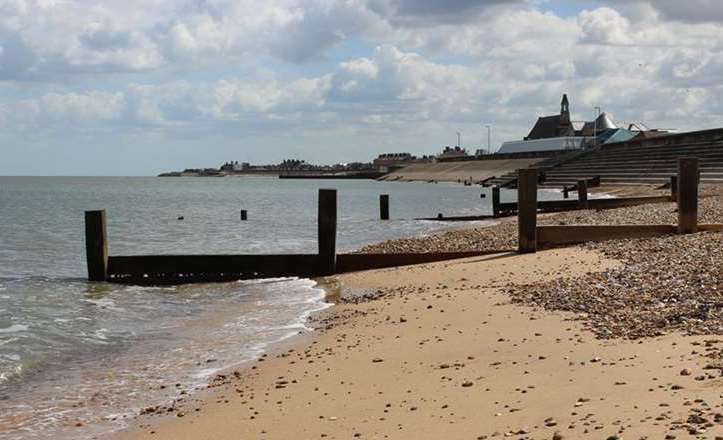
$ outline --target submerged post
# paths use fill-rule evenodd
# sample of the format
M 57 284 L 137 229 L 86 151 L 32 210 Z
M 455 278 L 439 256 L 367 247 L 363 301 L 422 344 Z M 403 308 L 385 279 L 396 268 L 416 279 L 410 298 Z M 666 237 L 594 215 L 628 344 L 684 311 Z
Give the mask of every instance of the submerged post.
M 520 253 L 531 253 L 536 252 L 537 248 L 536 222 L 537 208 L 537 185 L 538 173 L 536 168 L 531 168 L 527 169 L 518 169 L 518 240 L 519 244 L 518 249 Z
M 98 211 L 85 211 L 85 227 L 86 253 L 88 276 L 89 281 L 106 281 L 107 277 L 108 257 L 106 223 L 106 214 L 103 209 Z
M 337 216 L 337 193 L 335 189 L 320 189 L 318 203 L 318 240 L 320 271 L 322 275 L 330 275 L 336 273 L 336 238 Z
M 380 195 L 380 219 L 383 220 L 389 220 L 389 195 L 385 194 L 381 194 L 383 195 Z
M 587 180 L 581 180 L 577 182 L 578 192 L 578 204 L 581 209 L 588 209 L 588 201 Z
M 693 233 L 697 232 L 698 191 L 698 158 L 680 158 L 678 164 L 678 192 L 677 196 L 679 225 L 678 223 L 678 232 L 682 234 Z
M 670 180 L 671 201 L 677 201 L 678 185 L 678 175 L 674 175 L 670 177 Z
M 240 220 L 242 221 L 246 221 L 247 219 L 247 210 L 241 210 L 240 213 Z
M 496 218 L 500 216 L 500 187 L 496 185 L 492 187 L 492 199 L 493 217 Z

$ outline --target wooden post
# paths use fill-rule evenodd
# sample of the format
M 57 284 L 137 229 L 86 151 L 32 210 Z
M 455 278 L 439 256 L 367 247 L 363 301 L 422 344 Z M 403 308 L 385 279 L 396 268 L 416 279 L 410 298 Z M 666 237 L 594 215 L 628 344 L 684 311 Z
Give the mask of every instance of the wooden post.
M 678 228 L 678 232 L 682 234 L 693 233 L 697 232 L 698 191 L 698 158 L 680 158 L 678 164 L 678 192 L 677 196 L 678 206 L 678 215 L 679 221 Z
M 581 209 L 588 209 L 588 201 L 587 180 L 581 180 L 577 182 L 578 194 L 578 204 Z
M 518 170 L 518 239 L 519 245 L 518 249 L 520 253 L 531 253 L 536 252 L 537 248 L 536 226 L 537 204 L 537 180 L 538 178 L 537 169 L 532 168 Z
M 107 242 L 106 219 L 106 214 L 104 210 L 98 211 L 85 211 L 85 218 L 86 260 L 87 258 L 88 279 L 91 281 L 107 281 L 108 255 Z
M 671 201 L 675 202 L 676 200 L 677 202 L 678 184 L 678 175 L 674 175 L 670 177 L 670 181 Z
M 240 220 L 242 221 L 246 221 L 247 219 L 247 210 L 241 210 L 240 213 Z
M 500 187 L 496 185 L 492 187 L 492 200 L 493 214 L 493 218 L 495 218 L 499 217 L 500 213 Z
M 563 189 L 563 197 L 564 199 L 568 199 L 569 197 L 569 190 L 567 186 L 564 186 Z
M 336 271 L 336 239 L 337 217 L 337 191 L 334 189 L 320 189 L 318 203 L 318 242 L 320 269 L 321 275 L 333 275 Z
M 383 220 L 389 220 L 389 195 L 385 194 L 381 194 L 383 195 L 380 195 L 380 219 Z

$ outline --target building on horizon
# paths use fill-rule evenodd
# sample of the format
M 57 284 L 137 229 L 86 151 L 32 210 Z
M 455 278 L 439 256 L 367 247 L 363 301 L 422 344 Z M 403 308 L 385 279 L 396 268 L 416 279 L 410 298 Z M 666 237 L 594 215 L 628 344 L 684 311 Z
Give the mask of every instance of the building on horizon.
M 560 106 L 560 114 L 539 117 L 530 132 L 523 140 L 505 142 L 497 153 L 522 153 L 581 149 L 606 143 L 626 141 L 634 138 L 641 133 L 627 129 L 619 128 L 605 112 L 600 113 L 598 117 L 592 121 L 585 121 L 579 122 L 571 120 L 569 102 L 567 94 L 563 94 Z
M 459 146 L 451 147 L 452 146 L 447 146 L 443 149 L 442 153 L 437 156 L 437 159 L 443 159 L 441 160 L 453 158 L 465 157 L 469 156 L 467 150 Z

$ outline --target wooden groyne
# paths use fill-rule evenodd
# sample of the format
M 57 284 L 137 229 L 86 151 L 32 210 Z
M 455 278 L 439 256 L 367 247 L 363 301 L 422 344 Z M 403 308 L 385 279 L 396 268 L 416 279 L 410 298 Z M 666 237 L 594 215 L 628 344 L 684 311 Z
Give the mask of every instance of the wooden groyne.
M 172 285 L 190 283 L 231 281 L 235 280 L 286 277 L 312 278 L 353 271 L 410 265 L 507 252 L 512 250 L 430 253 L 372 254 L 336 254 L 337 218 L 337 191 L 333 189 L 320 189 L 318 202 L 318 252 L 314 254 L 251 254 L 229 255 L 142 255 L 116 256 L 110 255 L 105 211 L 86 211 L 85 218 L 86 252 L 88 275 L 89 281 L 147 285 Z M 385 214 L 383 201 L 381 215 Z
M 589 199 L 587 190 L 590 180 L 580 180 L 574 187 L 578 193 L 578 200 L 567 199 L 567 192 L 571 189 L 565 188 L 566 199 L 561 200 L 537 201 L 537 213 L 547 213 L 589 209 L 601 210 L 649 204 L 669 203 L 677 201 L 678 185 L 678 176 L 673 174 L 670 178 L 670 195 L 660 196 L 647 196 L 597 199 Z M 495 186 L 491 188 L 492 194 L 492 215 L 445 216 L 440 212 L 436 217 L 418 218 L 414 220 L 454 222 L 477 221 L 489 220 L 503 217 L 510 217 L 518 214 L 518 202 L 500 202 L 500 186 Z
M 339 179 L 345 180 L 354 179 L 359 179 L 374 180 L 382 177 L 388 173 L 375 171 L 363 171 L 361 172 L 347 172 L 343 173 L 323 172 L 285 172 L 279 173 L 278 178 L 281 179 L 332 179 L 330 180 Z
M 537 192 L 537 179 L 529 177 L 530 169 L 519 170 L 518 198 L 521 202 L 518 210 L 519 238 L 518 252 L 534 252 L 540 248 L 549 248 L 592 241 L 652 237 L 676 234 L 687 234 L 702 231 L 723 232 L 723 224 L 698 224 L 697 218 L 699 177 L 697 158 L 680 158 L 678 162 L 678 175 L 670 179 L 673 193 L 669 196 L 660 197 L 658 202 L 655 198 L 633 198 L 637 199 L 651 199 L 654 203 L 666 201 L 678 201 L 678 225 L 655 224 L 651 225 L 567 225 L 536 226 L 536 202 L 530 195 Z M 593 202 L 601 202 L 608 207 L 617 207 L 614 203 L 622 200 L 625 204 L 626 199 L 587 200 L 588 208 L 593 209 Z M 628 205 L 633 204 L 640 204 L 641 200 L 627 200 Z

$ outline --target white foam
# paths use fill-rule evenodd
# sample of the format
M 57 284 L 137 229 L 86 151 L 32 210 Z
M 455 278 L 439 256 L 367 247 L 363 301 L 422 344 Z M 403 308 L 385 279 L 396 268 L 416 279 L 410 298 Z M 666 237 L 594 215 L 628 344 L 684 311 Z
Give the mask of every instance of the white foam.
M 0 329 L 0 334 L 14 333 L 19 332 L 26 331 L 30 328 L 29 327 L 28 325 L 18 324 L 14 324 L 9 327 Z
M 252 280 L 239 280 L 238 283 L 247 285 L 251 285 L 271 283 L 275 283 L 287 281 L 295 281 L 299 279 L 296 277 L 279 277 L 277 278 L 254 279 Z

